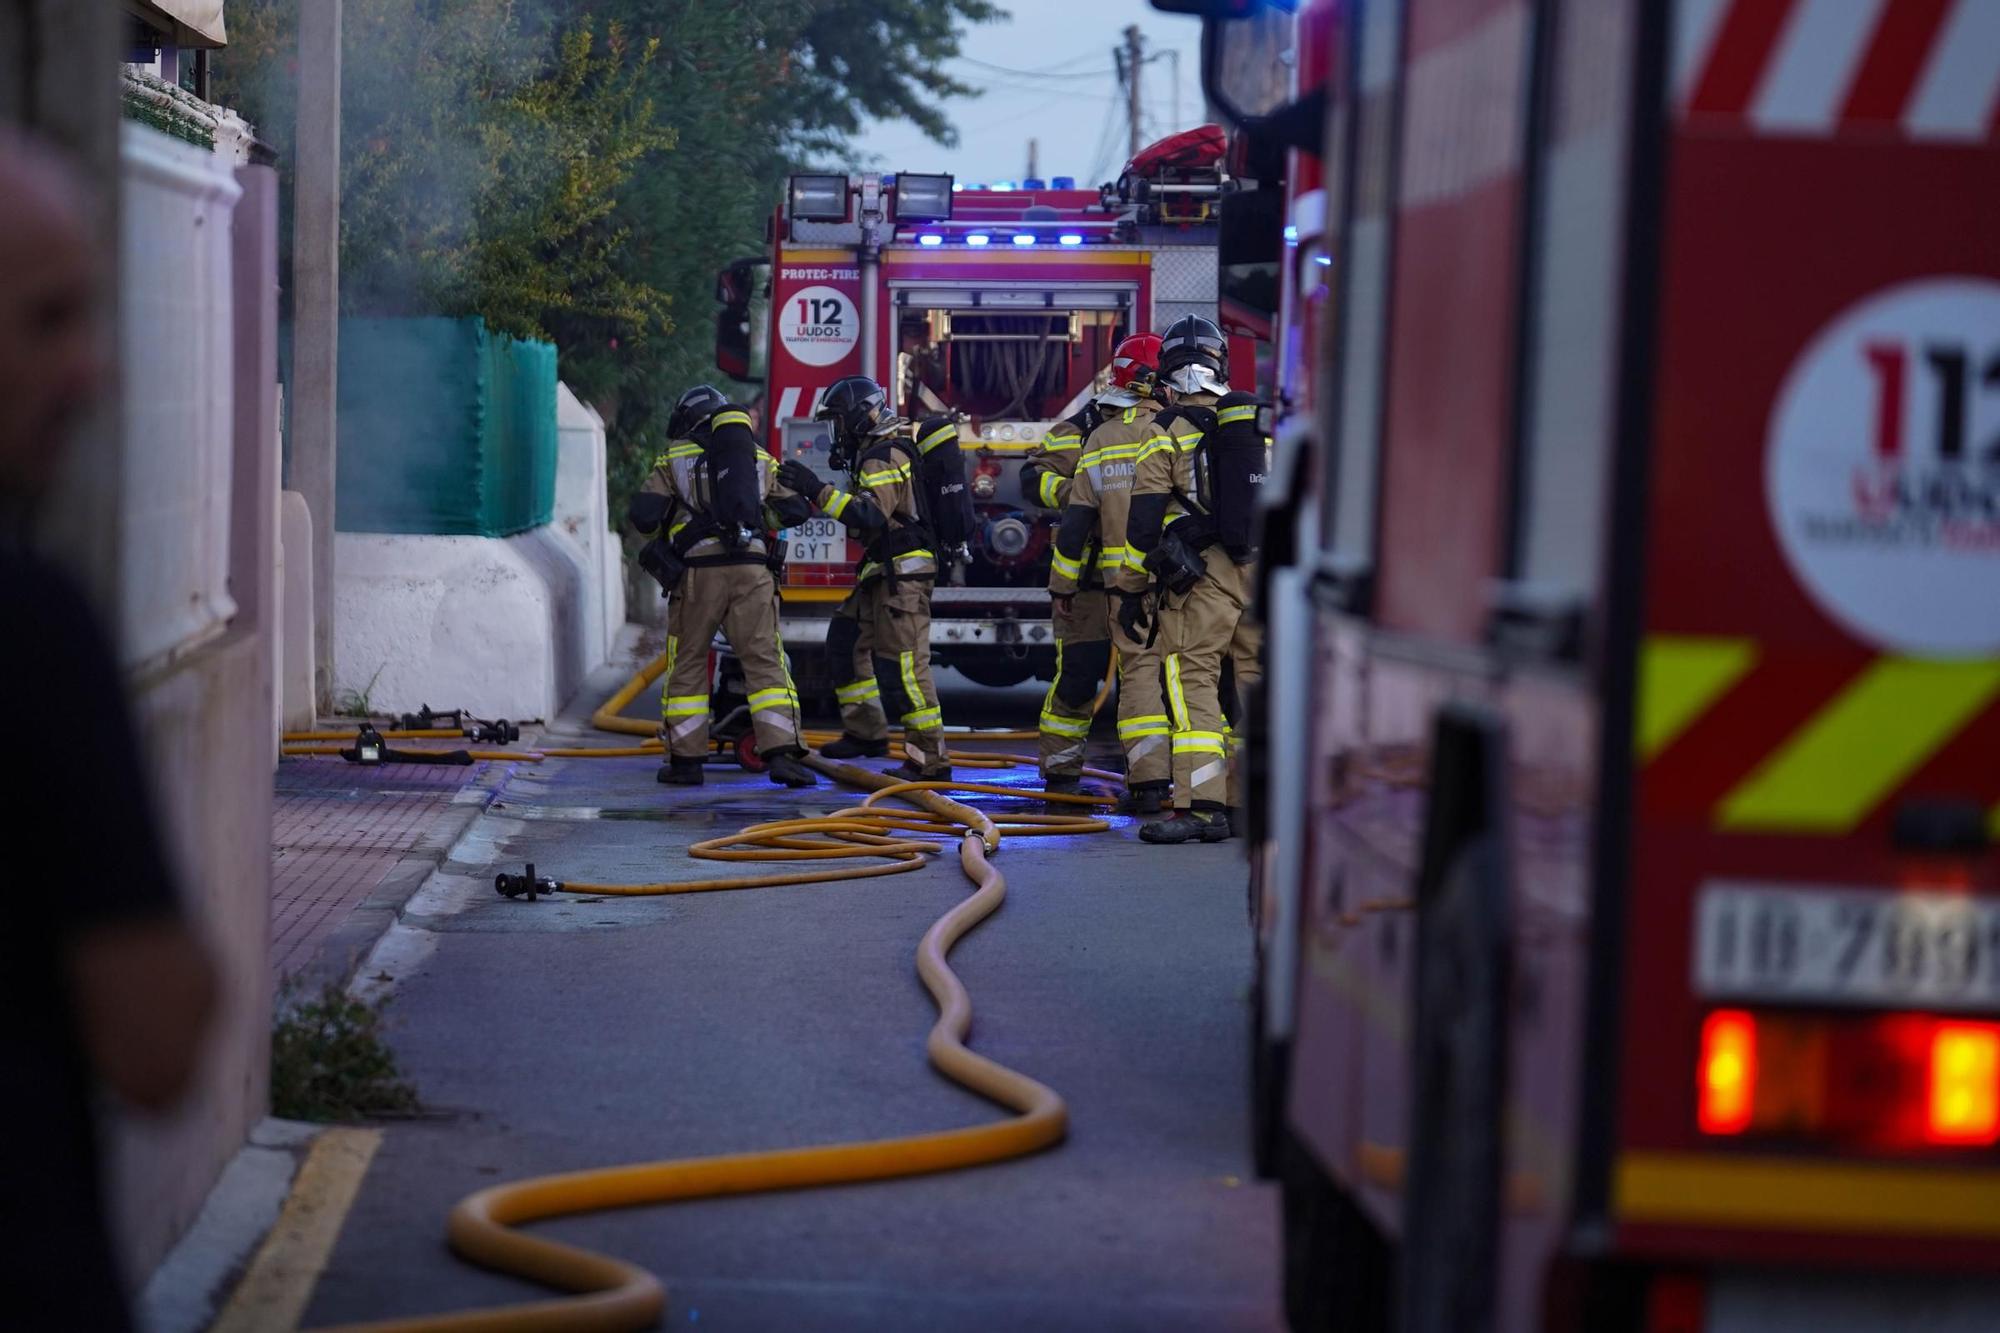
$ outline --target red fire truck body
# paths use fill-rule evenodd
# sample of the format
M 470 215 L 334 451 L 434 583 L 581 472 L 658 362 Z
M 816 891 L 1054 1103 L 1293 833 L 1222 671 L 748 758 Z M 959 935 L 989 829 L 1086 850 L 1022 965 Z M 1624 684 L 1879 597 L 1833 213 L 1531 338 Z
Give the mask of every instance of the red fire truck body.
M 1294 408 L 1280 426 L 1269 592 L 1268 736 L 1258 761 L 1269 811 L 1251 863 L 1260 960 L 1258 1126 L 1286 1189 L 1288 1307 L 1297 1328 L 1740 1330 L 2000 1326 L 2000 738 L 2000 7 L 1977 0 L 1370 0 L 1302 9 L 1300 93 L 1326 88 L 1324 239 L 1332 281 L 1316 355 L 1289 314 L 1280 317 L 1278 378 Z M 1288 262 L 1287 313 L 1314 288 Z
M 1217 162 L 1150 170 L 1144 161 L 1102 190 L 954 188 L 950 177 L 794 177 L 790 196 L 773 221 L 765 404 L 772 450 L 824 465 L 825 429 L 811 416 L 826 388 L 843 375 L 866 374 L 885 384 L 897 414 L 915 420 L 941 414 L 957 418 L 979 525 L 965 561 L 934 592 L 932 642 L 936 659 L 987 685 L 1053 676 L 1055 660 L 1046 589 L 1054 517 L 1021 491 L 1018 470 L 1046 432 L 1097 393 L 1119 339 L 1190 314 L 1218 317 L 1215 205 L 1229 181 Z M 860 546 L 833 520 L 815 519 L 790 533 L 782 628 L 796 666 L 811 683 L 829 615 L 853 585 Z M 915 218 L 906 199 L 919 179 L 934 193 Z M 1246 345 L 1240 361 L 1254 367 L 1256 353 Z

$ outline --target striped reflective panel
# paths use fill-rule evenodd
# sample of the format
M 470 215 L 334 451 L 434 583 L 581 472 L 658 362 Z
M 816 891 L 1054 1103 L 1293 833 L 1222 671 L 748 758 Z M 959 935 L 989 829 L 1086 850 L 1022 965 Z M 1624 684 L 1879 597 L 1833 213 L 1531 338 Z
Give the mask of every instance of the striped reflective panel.
M 1145 736 L 1165 736 L 1170 734 L 1169 720 L 1165 714 L 1159 715 L 1141 715 L 1126 719 L 1120 719 L 1117 725 L 1118 736 L 1122 740 Z
M 917 442 L 917 446 L 920 452 L 927 454 L 946 441 L 957 437 L 958 431 L 956 425 L 948 425 L 937 429 Z
M 1100 570 L 1110 570 L 1119 568 L 1127 564 L 1131 554 L 1129 546 L 1106 546 L 1100 552 L 1096 563 Z
M 1040 474 L 1038 482 L 1039 498 L 1045 506 L 1056 507 L 1063 498 L 1062 494 L 1066 479 L 1051 471 L 1045 471 Z
M 1635 745 L 1641 762 L 1649 761 L 1680 735 L 1754 666 L 1759 652 L 1753 640 L 1737 638 L 1656 635 L 1647 637 L 1641 651 Z
M 746 412 L 739 410 L 726 410 L 716 414 L 711 420 L 712 427 L 717 428 L 730 425 L 740 425 L 748 428 L 751 424 L 751 419 Z
M 1081 434 L 1074 432 L 1065 432 L 1047 435 L 1044 439 L 1042 446 L 1045 452 L 1053 453 L 1074 451 L 1081 448 L 1083 441 Z
M 822 509 L 829 518 L 840 519 L 852 501 L 852 496 L 848 493 L 833 489 Z
M 1082 738 L 1088 735 L 1091 725 L 1091 719 L 1087 717 L 1081 718 L 1071 717 L 1044 709 L 1040 717 L 1040 727 L 1042 731 L 1052 735 L 1068 738 Z
M 794 709 L 798 707 L 796 696 L 787 687 L 772 687 L 751 693 L 748 697 L 749 706 L 752 713 L 781 708 Z
M 836 696 L 841 703 L 859 703 L 880 698 L 880 683 L 871 677 L 841 685 L 836 688 Z
M 911 465 L 905 464 L 893 466 L 871 464 L 862 471 L 861 480 L 871 488 L 906 481 L 911 477 Z
M 669 696 L 663 700 L 663 717 L 671 719 L 699 715 L 706 715 L 709 710 L 709 700 L 707 694 L 693 696 Z
M 1869 667 L 1725 797 L 1715 813 L 1718 826 L 1731 831 L 1778 831 L 1833 834 L 1848 832 L 2000 694 L 2000 661 L 1951 662 L 1885 658 Z
M 1081 560 L 1069 558 L 1058 549 L 1053 551 L 1051 559 L 1052 570 L 1059 576 L 1073 580 L 1081 576 L 1082 569 Z
M 1207 753 L 1220 756 L 1226 754 L 1226 739 L 1220 732 L 1183 731 L 1174 733 L 1172 739 L 1172 749 L 1175 754 L 1190 753 Z
M 1217 424 L 1228 424 L 1239 421 L 1254 419 L 1258 411 L 1257 405 L 1251 404 L 1224 408 L 1216 413 Z

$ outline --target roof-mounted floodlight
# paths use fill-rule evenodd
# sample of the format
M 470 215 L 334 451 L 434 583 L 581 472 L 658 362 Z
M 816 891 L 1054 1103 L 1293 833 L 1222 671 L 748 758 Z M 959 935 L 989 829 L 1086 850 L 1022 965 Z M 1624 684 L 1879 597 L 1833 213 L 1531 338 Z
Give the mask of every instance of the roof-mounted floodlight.
M 849 213 L 849 181 L 844 175 L 805 174 L 789 177 L 789 216 L 795 220 L 839 222 L 847 220 Z
M 929 175 L 902 174 L 898 176 L 893 203 L 893 219 L 900 222 L 931 222 L 947 220 L 952 216 L 953 177 L 949 174 Z

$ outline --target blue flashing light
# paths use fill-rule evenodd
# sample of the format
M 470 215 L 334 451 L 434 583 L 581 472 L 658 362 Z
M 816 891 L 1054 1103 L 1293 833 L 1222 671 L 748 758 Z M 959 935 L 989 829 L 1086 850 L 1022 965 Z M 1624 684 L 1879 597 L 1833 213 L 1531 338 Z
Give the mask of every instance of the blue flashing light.
M 990 238 L 988 234 L 975 232 L 967 235 L 965 239 L 967 245 L 976 247 L 988 245 Z
M 1021 183 L 1021 189 L 1026 190 L 1042 190 L 1047 188 L 1046 182 L 1038 178 L 1026 178 Z
M 1295 245 L 1299 239 L 1299 228 L 1295 225 L 1287 225 L 1284 229 L 1283 235 L 1285 243 Z
M 1013 234 L 1012 243 L 1017 246 L 1031 246 L 1035 244 L 1037 239 L 1035 235 L 1026 232 Z
M 1067 247 L 1083 245 L 1085 238 L 1079 233 L 1063 233 L 1058 237 L 1060 245 Z
M 1010 180 L 1002 180 L 994 182 L 991 188 L 996 191 L 1012 191 L 1016 188 L 1014 182 Z
M 1052 187 L 1057 190 L 1071 190 L 1075 188 L 1075 178 L 1071 176 L 1055 176 L 1052 181 Z
M 942 245 L 944 239 L 942 235 L 934 233 L 924 233 L 917 238 L 922 246 L 930 247 Z
M 1321 266 L 1331 266 L 1332 260 L 1330 255 L 1319 254 L 1314 256 L 1314 262 Z

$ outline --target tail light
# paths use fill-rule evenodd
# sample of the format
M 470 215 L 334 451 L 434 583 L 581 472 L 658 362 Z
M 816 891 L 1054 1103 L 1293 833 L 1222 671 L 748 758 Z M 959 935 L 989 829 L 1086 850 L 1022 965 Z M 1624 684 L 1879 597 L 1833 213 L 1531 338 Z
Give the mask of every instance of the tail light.
M 1946 1019 L 1926 1014 L 1808 1015 L 1728 1009 L 1711 1012 L 1703 1022 L 1696 1072 L 1696 1122 L 1704 1135 L 1788 1138 L 1879 1150 L 1990 1146 L 2000 1143 L 2000 1023 Z
M 971 490 L 974 497 L 981 500 L 991 500 L 996 496 L 1000 477 L 1002 470 L 999 464 L 989 459 L 979 463 L 975 469 L 971 479 Z

